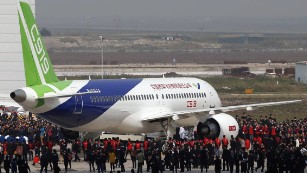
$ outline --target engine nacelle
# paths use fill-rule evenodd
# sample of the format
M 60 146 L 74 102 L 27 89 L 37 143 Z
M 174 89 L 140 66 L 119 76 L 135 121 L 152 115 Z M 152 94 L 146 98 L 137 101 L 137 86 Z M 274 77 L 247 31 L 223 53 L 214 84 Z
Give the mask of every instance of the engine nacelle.
M 232 134 L 234 138 L 235 137 L 237 136 L 239 131 L 239 127 L 237 122 L 233 116 L 223 113 L 219 113 L 221 114 L 216 114 L 209 117 L 204 123 L 200 122 L 199 123 L 197 126 L 197 132 L 199 137 L 202 138 L 206 137 L 211 139 L 220 138 L 222 138 L 224 134 L 228 140 L 230 138 Z

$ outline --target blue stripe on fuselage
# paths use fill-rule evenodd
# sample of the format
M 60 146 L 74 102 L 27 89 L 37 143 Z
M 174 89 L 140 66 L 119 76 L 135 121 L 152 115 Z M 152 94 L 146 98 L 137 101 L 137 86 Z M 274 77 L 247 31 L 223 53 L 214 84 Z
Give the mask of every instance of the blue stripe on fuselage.
M 92 94 L 87 94 L 80 96 L 73 96 L 69 100 L 50 111 L 38 115 L 49 121 L 59 125 L 65 128 L 72 128 L 84 125 L 94 120 L 107 111 L 110 107 L 117 102 L 114 100 L 102 101 L 102 100 L 94 102 L 92 101 L 93 97 L 100 98 L 104 98 L 107 96 L 122 96 L 126 94 L 143 80 L 141 79 L 111 79 L 107 80 L 92 80 L 88 82 L 88 84 L 81 88 L 79 92 L 86 92 L 89 90 L 100 90 L 102 93 Z M 83 103 L 83 108 L 81 102 L 77 102 L 79 103 L 76 108 L 76 97 L 80 100 L 82 97 Z M 82 107 L 82 112 L 79 114 L 74 113 L 74 111 L 79 111 Z

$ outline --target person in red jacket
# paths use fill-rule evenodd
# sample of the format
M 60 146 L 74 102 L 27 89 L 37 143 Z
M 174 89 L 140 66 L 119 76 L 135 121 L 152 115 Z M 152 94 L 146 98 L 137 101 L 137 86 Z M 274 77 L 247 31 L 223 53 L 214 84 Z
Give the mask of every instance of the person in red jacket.
M 245 150 L 248 154 L 251 146 L 251 145 L 250 141 L 247 137 L 245 140 Z
M 88 141 L 85 139 L 82 144 L 82 147 L 84 155 L 84 160 L 87 161 L 87 153 L 88 145 Z
M 131 153 L 133 145 L 129 137 L 127 144 L 127 148 L 126 146 L 127 150 L 126 148 L 126 153 L 125 157 L 127 157 L 128 153 L 129 153 L 131 157 Z
M 254 128 L 252 124 L 250 124 L 249 127 L 249 132 L 248 130 L 249 135 L 249 139 L 252 141 L 253 141 L 254 135 Z
M 219 138 L 217 138 L 214 140 L 215 148 L 214 146 L 215 151 L 215 155 L 218 156 L 219 156 L 219 149 L 221 145 L 221 142 Z
M 276 136 L 276 127 L 273 125 L 271 129 L 271 136 L 274 137 Z
M 225 135 L 223 135 L 222 143 L 222 147 L 223 149 L 227 149 L 228 147 L 229 142 L 227 138 L 226 139 Z
M 257 122 L 255 129 L 255 133 L 256 135 L 260 135 L 260 126 Z
M 47 144 L 48 152 L 52 153 L 53 145 L 53 143 L 50 139 Z
M 141 143 L 137 140 L 135 144 L 136 151 L 137 150 L 141 149 Z
M 268 126 L 265 124 L 266 125 L 262 126 L 262 130 L 263 134 L 264 137 L 268 137 L 269 131 Z
M 148 140 L 146 138 L 143 143 L 144 152 L 145 151 L 149 150 L 148 149 Z
M 209 139 L 205 137 L 203 141 L 204 145 L 207 145 L 209 143 Z
M 244 138 L 245 138 L 248 131 L 247 132 L 247 127 L 245 123 L 244 123 L 241 130 L 242 130 L 243 139 Z
M 257 142 L 261 147 L 262 143 L 262 139 L 259 135 L 257 139 Z

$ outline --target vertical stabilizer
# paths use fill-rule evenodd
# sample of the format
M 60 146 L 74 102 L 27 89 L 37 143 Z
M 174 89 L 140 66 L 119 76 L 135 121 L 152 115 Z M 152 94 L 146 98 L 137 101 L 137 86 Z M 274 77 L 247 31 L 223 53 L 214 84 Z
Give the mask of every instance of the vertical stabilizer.
M 21 38 L 23 55 L 25 71 L 26 83 L 27 86 L 39 85 L 59 81 L 53 69 L 49 56 L 42 39 L 39 30 L 37 26 L 29 4 L 22 2 L 18 2 L 18 10 Z

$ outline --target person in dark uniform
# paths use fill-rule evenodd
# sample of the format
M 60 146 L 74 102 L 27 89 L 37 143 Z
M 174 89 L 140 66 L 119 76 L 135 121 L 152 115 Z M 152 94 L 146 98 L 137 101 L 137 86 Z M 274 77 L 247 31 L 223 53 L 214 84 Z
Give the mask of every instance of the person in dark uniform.
M 239 152 L 236 152 L 234 156 L 236 156 L 234 158 L 236 170 L 236 173 L 239 173 L 240 171 L 240 163 L 242 156 L 243 155 Z
M 14 158 L 11 163 L 11 172 L 13 173 L 17 173 L 17 162 L 16 158 Z
M 126 161 L 125 154 L 126 148 L 124 144 L 122 142 L 120 145 L 119 161 L 119 162 L 121 170 L 121 172 L 125 172 L 125 168 L 124 164 L 127 160 Z
M 170 169 L 170 171 L 173 171 L 173 165 L 171 165 L 171 161 L 172 157 L 171 159 L 172 155 L 172 148 L 169 147 L 164 153 L 165 155 L 164 159 L 165 163 L 165 167 L 166 169 Z
M 98 172 L 98 173 L 102 172 L 100 173 L 103 173 L 104 169 L 103 159 L 104 159 L 101 153 L 99 151 L 96 158 L 96 165 Z
M 81 145 L 79 140 L 75 139 L 75 140 L 72 146 L 72 150 L 75 155 L 74 161 L 80 161 L 80 156 L 79 158 L 78 153 L 80 153 L 81 149 Z
M 171 166 L 173 166 L 173 170 L 170 170 L 177 173 L 177 171 L 179 164 L 179 148 L 177 147 L 172 150 L 171 161 Z
M 200 155 L 201 153 L 200 162 L 201 172 L 203 172 L 204 167 L 207 173 L 209 165 L 209 163 L 208 165 L 209 161 L 209 153 L 207 148 L 206 147 L 202 147 L 201 145 L 201 151 Z
M 11 163 L 9 159 L 9 157 L 7 154 L 4 161 L 4 171 L 5 169 L 6 173 L 9 173 Z
M 194 145 L 194 147 L 192 151 L 193 155 L 192 161 L 193 159 L 192 165 L 193 163 L 193 168 L 198 168 L 199 163 L 200 159 L 200 148 L 196 142 Z
M 185 162 L 185 152 L 183 148 L 181 148 L 179 152 L 180 166 L 180 170 L 181 168 L 180 172 L 184 172 Z
M 231 135 L 230 144 L 231 149 L 234 151 L 236 147 L 236 142 L 234 137 L 232 136 L 234 135 Z
M 242 157 L 241 166 L 241 173 L 246 173 L 247 171 L 248 160 L 248 156 L 247 152 L 244 152 Z
M 223 171 L 225 171 L 225 166 L 227 169 L 228 172 L 229 170 L 229 164 L 228 160 L 229 156 L 228 157 L 229 153 L 229 150 L 227 148 L 223 148 L 222 158 L 223 160 Z
M 47 161 L 47 171 L 48 169 L 48 163 L 50 165 L 51 171 L 53 170 L 52 159 L 52 151 L 47 151 L 46 155 Z
M 41 168 L 40 169 L 40 173 L 44 172 L 42 171 L 45 170 L 45 173 L 47 173 L 47 171 L 48 161 L 47 156 L 45 152 L 43 152 L 40 158 L 40 164 Z
M 59 173 L 60 171 L 60 169 L 58 165 L 59 157 L 56 150 L 54 148 L 52 155 L 51 154 L 51 159 L 53 167 L 54 173 Z
M 227 159 L 229 163 L 230 173 L 233 173 L 233 169 L 235 160 L 235 154 L 233 149 L 230 149 L 229 151 L 228 158 L 229 159 Z
M 215 160 L 214 161 L 215 169 L 215 173 L 221 173 L 221 158 L 220 160 L 219 156 L 216 156 Z
M 95 172 L 95 168 L 94 164 L 96 159 L 96 155 L 95 155 L 94 151 L 91 151 L 88 157 L 88 161 L 90 170 L 91 173 L 92 169 L 94 173 Z
M 185 152 L 185 157 L 186 167 L 187 171 L 191 171 L 191 165 L 193 161 L 193 154 L 190 146 L 188 146 Z
M 150 156 L 150 161 L 151 165 L 152 173 L 159 173 L 160 166 L 159 164 L 159 160 L 158 160 L 156 151 L 154 150 L 152 153 L 151 158 Z
M 0 173 L 3 172 L 1 170 L 1 166 L 4 160 L 4 154 L 2 150 L 0 153 Z
M 255 169 L 257 173 L 257 169 L 261 168 L 261 172 L 265 171 L 264 170 L 265 155 L 264 150 L 260 150 L 258 153 L 257 167 Z
M 251 150 L 248 156 L 248 167 L 247 172 L 249 173 L 250 170 L 251 172 L 252 173 L 253 173 L 254 169 L 254 167 L 255 155 L 253 150 Z
M 63 153 L 64 164 L 65 172 L 66 173 L 68 168 L 69 158 L 69 153 L 68 152 L 64 150 Z
M 31 172 L 30 168 L 28 164 L 25 160 L 24 161 L 22 158 L 21 163 L 19 166 L 19 173 L 28 173 L 29 170 Z

